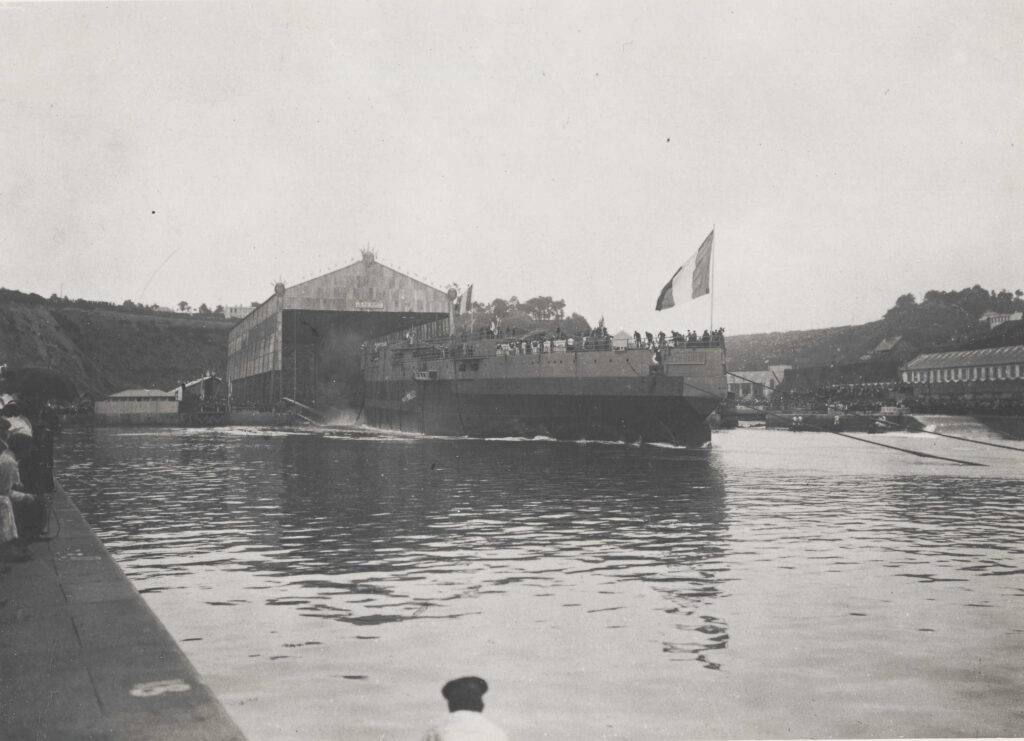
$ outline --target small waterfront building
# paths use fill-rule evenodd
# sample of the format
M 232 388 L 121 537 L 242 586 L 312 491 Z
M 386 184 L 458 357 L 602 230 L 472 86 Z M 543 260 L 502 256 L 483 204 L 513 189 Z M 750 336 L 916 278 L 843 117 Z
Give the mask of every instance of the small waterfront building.
M 969 400 L 1024 400 L 1024 345 L 1011 346 L 918 355 L 900 369 L 901 379 L 905 384 L 911 385 L 917 398 L 940 397 Z
M 729 375 L 728 384 L 728 389 L 738 399 L 768 399 L 782 382 L 785 372 L 791 366 L 785 365 L 771 365 L 768 370 L 741 370 Z
M 173 424 L 178 421 L 179 403 L 174 392 L 151 389 L 129 389 L 114 394 L 104 399 L 94 402 L 94 417 L 99 424 Z

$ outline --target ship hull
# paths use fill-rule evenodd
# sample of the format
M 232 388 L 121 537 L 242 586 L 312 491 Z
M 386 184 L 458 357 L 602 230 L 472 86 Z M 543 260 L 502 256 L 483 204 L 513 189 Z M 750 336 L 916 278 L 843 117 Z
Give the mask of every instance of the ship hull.
M 704 415 L 684 399 L 594 396 L 552 397 L 541 395 L 488 395 L 467 397 L 442 383 L 423 390 L 415 399 L 402 400 L 408 393 L 400 394 L 394 403 L 367 403 L 365 407 L 366 424 L 375 427 L 435 435 L 493 438 L 502 437 L 547 437 L 566 440 L 598 440 L 664 442 L 698 448 L 710 441 L 710 428 Z
M 556 439 L 661 442 L 697 448 L 710 442 L 711 432 L 706 419 L 724 396 L 724 372 L 712 363 L 688 368 L 689 373 L 661 365 L 654 374 L 646 367 L 638 368 L 640 359 L 649 360 L 651 353 L 591 353 L 558 356 L 491 358 L 473 366 L 454 358 L 415 364 L 415 370 L 383 362 L 371 367 L 364 380 L 363 419 L 372 427 L 435 435 L 491 438 L 508 437 L 548 437 Z M 620 363 L 629 374 L 607 373 Z

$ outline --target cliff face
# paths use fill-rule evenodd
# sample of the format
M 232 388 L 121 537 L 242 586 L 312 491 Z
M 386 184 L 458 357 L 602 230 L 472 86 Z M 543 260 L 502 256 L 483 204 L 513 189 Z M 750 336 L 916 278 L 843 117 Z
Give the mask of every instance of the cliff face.
M 131 387 L 171 389 L 181 380 L 190 380 L 208 369 L 222 374 L 226 367 L 228 331 L 235 322 L 220 319 L 125 313 L 92 308 L 82 308 L 0 301 L 0 361 L 14 369 L 32 366 L 51 368 L 65 375 L 81 393 L 89 392 L 98 398 Z

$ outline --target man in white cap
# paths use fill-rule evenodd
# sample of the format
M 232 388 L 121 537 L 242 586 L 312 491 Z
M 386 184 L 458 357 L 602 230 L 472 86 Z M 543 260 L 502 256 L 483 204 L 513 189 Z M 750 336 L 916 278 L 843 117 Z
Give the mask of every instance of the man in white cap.
M 430 729 L 425 737 L 425 741 L 508 741 L 508 737 L 503 730 L 482 715 L 483 705 L 482 697 L 489 687 L 483 678 L 468 676 L 448 681 L 441 690 L 448 704 L 449 714 L 444 722 Z

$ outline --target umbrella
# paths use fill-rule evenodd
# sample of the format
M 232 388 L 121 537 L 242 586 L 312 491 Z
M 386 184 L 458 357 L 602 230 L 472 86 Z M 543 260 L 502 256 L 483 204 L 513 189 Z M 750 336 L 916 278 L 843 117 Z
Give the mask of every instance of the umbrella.
M 29 367 L 12 370 L 5 367 L 0 375 L 0 393 L 15 394 L 23 400 L 30 400 L 38 402 L 55 401 L 73 402 L 78 399 L 78 394 L 73 382 L 61 373 L 52 369 L 46 368 Z

